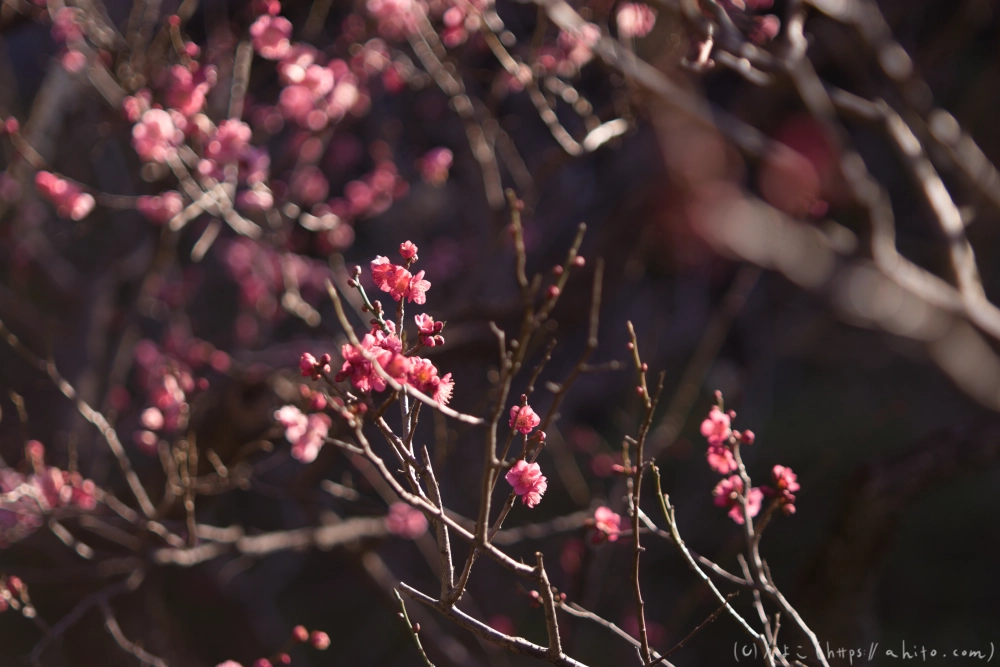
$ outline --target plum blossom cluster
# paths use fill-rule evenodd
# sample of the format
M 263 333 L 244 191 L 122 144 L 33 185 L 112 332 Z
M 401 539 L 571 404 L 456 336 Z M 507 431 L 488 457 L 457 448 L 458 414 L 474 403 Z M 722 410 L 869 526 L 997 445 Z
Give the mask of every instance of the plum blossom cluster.
M 726 414 L 718 405 L 712 407 L 707 417 L 702 423 L 700 429 L 702 435 L 708 440 L 708 449 L 706 455 L 709 465 L 712 469 L 721 474 L 727 474 L 737 470 L 737 465 L 730 446 L 730 439 L 735 437 L 730 427 L 731 420 L 736 414 L 731 411 Z M 753 435 L 751 431 L 748 443 L 753 443 Z
M 523 458 L 515 463 L 505 476 L 506 481 L 512 486 L 516 495 L 521 496 L 522 503 L 533 509 L 540 501 L 547 488 L 547 479 L 541 472 L 539 464 L 535 462 L 529 462 Z M 534 430 L 540 423 L 541 419 L 527 403 L 527 395 L 521 395 L 521 406 L 514 405 L 510 411 L 509 427 L 515 432 L 520 433 L 525 439 L 526 454 L 530 435 L 530 441 L 542 445 L 545 439 L 545 431 L 538 431 L 531 435 Z
M 454 383 L 451 373 L 440 375 L 438 368 L 429 360 L 414 354 L 423 346 L 431 347 L 445 343 L 441 334 L 444 324 L 425 314 L 415 315 L 418 344 L 405 351 L 395 322 L 383 320 L 381 304 L 377 300 L 371 308 L 376 316 L 371 329 L 357 345 L 346 343 L 341 348 L 342 365 L 333 378 L 329 378 L 332 360 L 329 354 L 324 354 L 318 359 L 308 351 L 301 355 L 299 365 L 300 375 L 316 380 L 326 377 L 335 383 L 350 382 L 350 387 L 366 394 L 385 391 L 391 383 L 412 387 L 442 405 L 447 405 L 453 395 Z M 295 406 L 287 405 L 275 412 L 275 418 L 284 429 L 286 438 L 292 445 L 292 456 L 303 462 L 313 462 L 322 446 L 332 423 L 329 417 L 321 412 L 328 404 L 320 393 L 312 392 L 311 407 L 318 412 L 307 415 Z M 423 270 L 414 276 L 403 266 L 391 265 L 385 257 L 379 257 L 372 265 L 373 277 L 377 285 L 394 295 L 394 285 L 400 286 L 396 293 L 399 301 L 409 294 L 419 294 L 421 304 L 431 283 L 423 279 Z M 351 411 L 358 411 L 366 407 L 364 403 L 355 403 L 347 407 L 343 399 L 336 397 L 329 403 L 333 409 L 352 420 Z M 407 268 L 418 260 L 418 247 L 408 241 L 400 245 L 399 251 Z M 409 516 L 403 522 L 398 507 L 390 525 L 396 527 L 409 523 L 413 531 L 423 517 Z M 360 274 L 360 267 L 349 284 L 363 291 L 357 278 Z
M 377 325 L 360 342 L 360 346 L 345 344 L 342 348 L 343 365 L 334 378 L 338 382 L 349 380 L 354 388 L 362 392 L 382 392 L 388 387 L 387 378 L 398 384 L 408 385 L 427 395 L 444 406 L 450 401 L 453 392 L 454 382 L 450 372 L 441 377 L 437 368 L 430 360 L 415 356 L 407 356 L 403 353 L 401 341 L 393 332 L 386 336 Z
M 432 284 L 424 278 L 425 272 L 421 270 L 415 275 L 409 272 L 406 267 L 390 263 L 386 257 L 378 256 L 371 263 L 372 277 L 377 287 L 386 292 L 396 301 L 404 300 L 423 305 L 426 301 L 426 293 Z M 412 263 L 413 259 L 407 259 L 407 267 Z
M 408 183 L 400 176 L 385 142 L 372 143 L 374 166 L 368 173 L 345 183 L 342 196 L 332 196 L 328 174 L 354 168 L 362 157 L 355 138 L 347 134 L 331 138 L 331 126 L 367 115 L 371 102 L 369 79 L 373 76 L 395 74 L 395 81 L 384 86 L 387 92 L 400 91 L 402 80 L 383 41 L 374 39 L 342 58 L 334 58 L 308 44 L 292 41 L 292 24 L 280 14 L 279 1 L 252 3 L 252 10 L 258 14 L 249 29 L 250 42 L 257 56 L 274 64 L 280 88 L 273 104 L 247 97 L 244 117 L 232 117 L 216 122 L 209 117 L 211 93 L 218 82 L 225 49 L 210 48 L 205 51 L 181 37 L 179 18 L 168 18 L 179 63 L 157 69 L 149 78 L 150 84 L 125 98 L 122 110 L 132 126 L 132 145 L 142 162 L 168 166 L 181 181 L 186 170 L 200 189 L 212 194 L 223 181 L 235 190 L 227 188 L 217 212 L 233 217 L 232 206 L 256 221 L 297 220 L 306 231 L 314 232 L 318 251 L 326 253 L 344 249 L 354 242 L 353 221 L 379 214 L 408 192 Z M 155 225 L 175 218 L 187 206 L 198 207 L 189 181 L 184 188 L 139 197 L 135 207 Z M 287 172 L 271 175 L 272 156 L 266 141 L 286 129 L 281 145 L 284 155 L 275 153 L 273 162 L 289 166 Z M 448 165 L 439 160 L 433 164 L 437 179 L 446 178 Z
M 382 319 L 381 305 L 376 301 L 373 307 L 377 316 L 372 329 L 360 342 L 359 346 L 345 344 L 341 350 L 343 365 L 335 377 L 338 383 L 349 379 L 353 387 L 362 392 L 384 391 L 388 385 L 387 378 L 398 384 L 407 385 L 427 395 L 444 406 L 450 401 L 455 384 L 450 373 L 440 376 L 437 368 L 430 360 L 414 355 L 419 346 L 404 352 L 402 341 L 397 333 L 395 323 Z M 432 284 L 424 278 L 424 270 L 412 275 L 407 268 L 418 260 L 417 246 L 406 240 L 398 249 L 406 266 L 392 264 L 386 257 L 378 256 L 371 264 L 372 277 L 375 285 L 398 301 L 404 300 L 421 304 L 426 303 L 426 293 Z M 423 346 L 441 345 L 444 341 L 440 333 L 445 325 L 424 314 L 418 314 L 414 319 L 418 329 L 418 339 Z M 351 284 L 361 289 L 356 279 Z
M 773 486 L 767 486 L 763 487 L 764 494 L 775 498 L 781 510 L 787 514 L 793 514 L 796 510 L 794 503 L 796 499 L 794 493 L 800 490 L 800 486 L 797 481 L 797 475 L 787 466 L 775 465 L 772 469 L 772 480 Z
M 747 430 L 742 432 L 731 429 L 731 423 L 737 414 L 733 411 L 723 411 L 721 392 L 716 392 L 717 404 L 712 407 L 700 427 L 701 432 L 708 442 L 706 457 L 710 467 L 719 474 L 728 475 L 715 486 L 712 492 L 715 505 L 727 509 L 730 517 L 738 524 L 745 523 L 744 506 L 746 510 L 746 516 L 755 517 L 760 511 L 764 496 L 772 496 L 776 506 L 786 514 L 794 513 L 795 492 L 800 488 L 796 476 L 789 467 L 777 465 L 772 469 L 773 487 L 754 487 L 745 492 L 744 478 L 739 474 L 730 474 L 741 469 L 738 457 L 739 445 L 752 445 L 755 440 L 754 432 Z
M 93 510 L 96 506 L 96 488 L 92 481 L 85 479 L 78 473 L 71 473 L 45 464 L 45 448 L 39 441 L 31 440 L 25 446 L 26 465 L 32 470 L 28 474 L 21 473 L 12 468 L 0 468 L 0 549 L 24 538 L 39 528 L 47 516 L 57 510 L 72 509 L 83 512 Z

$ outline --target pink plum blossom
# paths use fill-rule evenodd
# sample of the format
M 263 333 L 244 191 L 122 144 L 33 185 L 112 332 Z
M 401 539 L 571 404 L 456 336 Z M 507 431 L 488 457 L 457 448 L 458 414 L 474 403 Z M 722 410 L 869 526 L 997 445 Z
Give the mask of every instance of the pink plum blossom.
M 536 507 L 547 488 L 547 480 L 541 473 L 539 463 L 529 463 L 522 459 L 516 462 L 505 476 L 506 481 L 513 487 L 516 494 L 522 497 L 522 503 L 531 508 Z
M 299 362 L 300 373 L 304 377 L 311 377 L 317 380 L 323 373 L 327 373 L 331 371 L 330 364 L 331 358 L 329 354 L 323 354 L 318 361 L 312 354 L 306 352 L 301 355 Z
M 424 304 L 426 300 L 426 293 L 432 284 L 423 278 L 425 271 L 420 271 L 415 276 L 403 267 L 389 263 L 387 258 L 379 256 L 371 262 L 372 275 L 375 283 L 381 290 L 390 294 L 394 300 L 399 301 L 404 298 L 409 302 Z
M 703 436 L 707 438 L 710 445 L 715 446 L 721 445 L 729 439 L 731 433 L 730 424 L 730 416 L 722 411 L 718 406 L 713 406 L 710 411 L 708 416 L 702 423 L 700 429 Z
M 509 426 L 512 428 L 525 435 L 529 434 L 532 430 L 540 424 L 541 419 L 532 409 L 528 404 L 523 407 L 515 406 L 511 407 Z
M 417 314 L 414 319 L 418 327 L 418 334 L 421 344 L 428 347 L 432 347 L 444 344 L 445 340 L 440 334 L 444 326 L 444 322 L 435 322 L 431 316 L 424 314 Z
M 716 506 L 730 509 L 728 514 L 737 524 L 744 525 L 744 515 L 739 499 L 744 487 L 742 478 L 737 475 L 733 475 L 728 478 L 722 480 L 717 484 L 712 493 L 715 498 L 714 502 Z M 746 500 L 747 511 L 750 517 L 756 516 L 759 512 L 764 493 L 761 489 L 755 487 L 750 490 Z
M 403 258 L 412 262 L 416 262 L 418 258 L 417 253 L 419 248 L 409 240 L 408 240 L 400 244 L 399 252 Z
M 436 401 L 445 405 L 450 401 L 452 395 L 454 383 L 450 372 L 442 377 L 438 378 L 438 370 L 431 361 L 420 357 L 411 357 L 412 363 L 410 372 L 407 378 L 407 383 L 423 393 L 431 397 Z
M 706 456 L 709 465 L 712 469 L 721 474 L 729 474 L 737 469 L 737 464 L 732 452 L 727 445 L 723 444 L 709 446 Z
M 765 487 L 764 492 L 768 495 L 775 496 L 781 504 L 781 508 L 783 512 L 789 515 L 795 513 L 795 508 L 794 503 L 796 499 L 794 493 L 800 490 L 800 486 L 797 480 L 797 475 L 793 472 L 791 468 L 779 465 L 775 465 L 772 470 L 773 489 Z
M 393 358 L 394 353 L 399 352 L 390 348 L 398 343 L 398 338 L 393 336 L 380 339 L 372 334 L 366 334 L 362 340 L 360 349 L 349 343 L 342 346 L 341 353 L 344 360 L 341 370 L 335 375 L 335 380 L 339 382 L 349 378 L 353 386 L 360 391 L 384 391 L 387 385 L 384 379 L 378 373 L 365 354 L 371 356 L 384 368 Z M 384 346 L 390 346 L 389 350 Z

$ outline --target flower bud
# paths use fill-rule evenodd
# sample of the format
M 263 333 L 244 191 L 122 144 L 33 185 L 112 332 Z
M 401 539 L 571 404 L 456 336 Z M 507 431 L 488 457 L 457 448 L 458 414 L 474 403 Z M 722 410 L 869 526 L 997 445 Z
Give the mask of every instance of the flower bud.
M 318 650 L 325 650 L 330 646 L 331 642 L 327 633 L 320 631 L 313 631 L 310 637 L 310 642 L 313 647 Z

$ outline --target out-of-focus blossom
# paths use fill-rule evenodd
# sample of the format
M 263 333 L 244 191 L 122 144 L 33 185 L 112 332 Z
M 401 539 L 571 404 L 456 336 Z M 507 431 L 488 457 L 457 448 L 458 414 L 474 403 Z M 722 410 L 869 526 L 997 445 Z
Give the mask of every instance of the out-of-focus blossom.
M 750 31 L 749 36 L 752 41 L 760 45 L 764 44 L 774 39 L 780 31 L 781 23 L 779 18 L 775 15 L 770 14 L 759 17 L 754 17 L 755 27 Z
M 736 524 L 744 524 L 744 515 L 739 499 L 744 487 L 742 479 L 737 475 L 732 475 L 731 477 L 721 480 L 713 490 L 714 502 L 718 507 L 728 508 L 728 514 Z M 758 514 L 764 494 L 761 489 L 754 486 L 746 497 L 747 512 L 751 518 Z
M 133 146 L 141 159 L 148 162 L 166 162 L 168 158 L 176 149 L 184 139 L 183 132 L 178 129 L 169 113 L 161 109 L 149 109 L 142 114 L 141 119 L 133 128 Z
M 387 40 L 401 40 L 416 29 L 416 23 L 414 14 L 416 10 L 414 0 L 367 0 L 366 7 L 369 13 L 376 19 L 378 33 Z
M 283 17 L 266 14 L 259 17 L 250 27 L 250 31 L 253 47 L 261 57 L 271 60 L 279 60 L 287 55 L 291 48 L 290 38 L 292 33 L 292 23 Z
M 453 154 L 451 150 L 442 147 L 438 147 L 430 150 L 417 160 L 417 166 L 423 180 L 427 183 L 439 188 L 446 183 L 449 176 L 449 171 L 453 164 Z
M 325 443 L 325 439 L 328 434 L 332 421 L 328 415 L 320 413 L 314 413 L 307 416 L 305 427 L 300 436 L 293 441 L 288 435 L 290 431 L 286 430 L 286 437 L 292 444 L 291 452 L 293 457 L 303 463 L 310 463 L 316 459 L 320 450 Z
M 178 111 L 184 116 L 189 117 L 201 111 L 206 101 L 206 95 L 215 83 L 217 79 L 216 69 L 212 66 L 198 67 L 193 64 L 191 68 L 181 65 L 175 65 L 169 69 L 165 97 L 167 106 Z
M 612 542 L 617 541 L 620 530 L 621 522 L 621 516 L 605 506 L 601 506 L 595 510 L 594 519 L 594 531 L 591 539 L 594 544 L 599 544 L 607 541 Z
M 310 45 L 302 43 L 295 43 L 277 66 L 277 70 L 283 84 L 302 83 L 305 78 L 307 68 L 315 63 L 318 53 L 315 48 Z
M 312 165 L 307 165 L 295 171 L 291 179 L 291 192 L 302 205 L 308 207 L 326 199 L 329 191 L 329 182 L 320 170 Z
M 183 210 L 183 199 L 177 191 L 166 191 L 162 195 L 150 196 L 145 195 L 139 197 L 136 202 L 136 209 L 151 222 L 158 225 L 165 224 Z
M 392 504 L 385 520 L 386 529 L 392 534 L 407 539 L 416 539 L 426 532 L 428 523 L 424 513 L 403 502 L 397 502 Z
M 94 197 L 88 193 L 84 193 L 76 183 L 61 178 L 47 171 L 38 171 L 35 180 L 36 187 L 40 194 L 50 201 L 56 209 L 57 214 L 61 217 L 77 220 L 82 220 L 92 211 L 96 203 Z
M 600 27 L 592 23 L 586 23 L 574 32 L 560 31 L 558 38 L 558 45 L 564 49 L 567 59 L 578 68 L 588 63 L 593 57 L 592 47 L 596 45 L 601 37 Z
M 331 645 L 331 641 L 327 633 L 316 630 L 315 629 L 310 635 L 309 641 L 312 647 L 318 650 L 326 650 Z M 426 525 L 426 518 L 425 520 L 425 527 Z
M 204 153 L 205 157 L 220 164 L 224 164 L 237 161 L 248 155 L 250 148 L 249 143 L 252 136 L 252 130 L 246 123 L 233 119 L 221 121 L 212 137 L 205 144 Z
M 775 496 L 781 504 L 781 508 L 783 512 L 790 515 L 794 513 L 796 509 L 794 505 L 796 498 L 794 493 L 800 490 L 800 486 L 797 480 L 797 475 L 793 472 L 791 468 L 779 465 L 775 465 L 772 470 L 773 487 L 765 487 L 764 491 L 766 495 Z
M 732 452 L 728 446 L 724 444 L 709 445 L 706 456 L 709 465 L 712 469 L 721 474 L 729 474 L 737 469 L 737 464 Z
M 0 507 L 0 549 L 27 536 L 43 525 L 46 515 L 57 509 L 74 508 L 83 511 L 93 510 L 96 506 L 96 488 L 92 481 L 85 479 L 77 473 L 71 473 L 46 465 L 44 461 L 45 448 L 40 442 L 32 440 L 25 444 L 25 453 L 34 474 L 25 475 L 11 468 L 0 468 L 0 494 L 4 499 Z
M 646 4 L 636 3 L 625 3 L 620 8 L 616 16 L 619 36 L 623 38 L 635 37 L 640 38 L 650 33 L 655 25 L 657 12 Z
M 318 361 L 312 354 L 306 352 L 301 355 L 299 362 L 299 368 L 303 377 L 311 377 L 314 379 L 319 379 L 323 373 L 328 373 L 331 369 L 330 365 L 331 358 L 329 354 L 323 354 Z
M 87 64 L 87 58 L 82 52 L 71 48 L 63 51 L 60 56 L 60 62 L 64 69 L 71 73 L 78 73 L 83 71 Z

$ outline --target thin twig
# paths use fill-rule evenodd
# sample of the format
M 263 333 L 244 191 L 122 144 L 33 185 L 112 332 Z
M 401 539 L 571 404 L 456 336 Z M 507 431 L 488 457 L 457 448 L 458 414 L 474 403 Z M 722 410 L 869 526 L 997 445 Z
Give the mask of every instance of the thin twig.
M 427 655 L 421 642 L 419 634 L 419 624 L 415 626 L 411 622 L 404 602 L 398 590 L 394 589 L 394 594 L 399 604 L 401 610 L 400 614 L 416 644 L 419 653 L 424 662 L 427 667 L 435 667 Z

